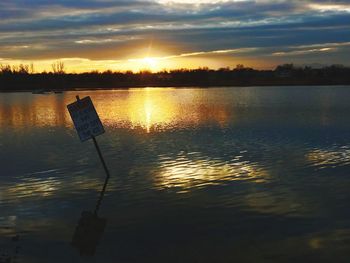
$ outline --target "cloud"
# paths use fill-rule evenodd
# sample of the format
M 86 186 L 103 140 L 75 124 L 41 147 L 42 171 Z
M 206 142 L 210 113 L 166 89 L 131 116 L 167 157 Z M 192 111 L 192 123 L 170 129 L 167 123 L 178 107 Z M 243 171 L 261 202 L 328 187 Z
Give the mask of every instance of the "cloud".
M 144 50 L 150 41 L 154 43 L 154 52 L 157 48 L 164 52 L 160 57 L 165 57 L 170 54 L 194 54 L 198 53 L 202 56 L 264 56 L 271 54 L 275 57 L 298 56 L 305 54 L 320 55 L 327 53 L 333 54 L 336 61 L 342 56 L 345 64 L 350 55 L 343 53 L 346 47 L 313 47 L 302 49 L 293 49 L 292 46 L 350 42 L 350 34 L 349 15 L 350 5 L 348 1 L 322 1 L 250 0 L 199 0 L 195 1 L 185 0 L 156 0 L 132 1 L 88 0 L 82 1 L 60 0 L 56 1 L 42 0 L 5 0 L 0 2 L 0 57 L 16 59 L 50 59 L 56 56 L 65 57 L 80 57 L 93 60 L 116 59 L 126 59 L 135 57 L 133 50 Z M 228 50 L 245 50 L 249 51 L 236 53 L 232 52 L 217 53 L 213 51 Z
M 257 48 L 243 48 L 239 49 L 230 49 L 222 50 L 202 51 L 188 53 L 185 53 L 174 55 L 165 56 L 161 57 L 151 57 L 151 59 L 156 60 L 164 60 L 176 58 L 192 57 L 199 56 L 215 55 L 232 54 L 245 53 L 257 50 Z M 143 58 L 133 58 L 131 59 L 128 60 L 132 62 L 135 61 L 139 61 L 145 59 Z
M 330 4 L 309 4 L 308 6 L 310 9 L 324 13 L 327 12 L 346 13 L 350 13 L 350 4 L 339 4 L 334 3 Z
M 334 52 L 338 51 L 339 53 L 343 48 L 346 53 L 346 49 L 350 47 L 350 42 L 343 42 L 341 43 L 321 43 L 309 45 L 305 45 L 288 47 L 285 48 L 285 51 L 280 51 L 272 53 L 273 56 L 295 56 L 308 55 L 318 53 L 318 54 L 326 52 Z
M 326 48 L 309 49 L 305 50 L 296 50 L 284 52 L 276 52 L 271 55 L 277 56 L 281 56 L 302 55 L 313 53 L 326 52 L 334 51 L 336 49 L 334 48 L 328 48 L 328 47 Z

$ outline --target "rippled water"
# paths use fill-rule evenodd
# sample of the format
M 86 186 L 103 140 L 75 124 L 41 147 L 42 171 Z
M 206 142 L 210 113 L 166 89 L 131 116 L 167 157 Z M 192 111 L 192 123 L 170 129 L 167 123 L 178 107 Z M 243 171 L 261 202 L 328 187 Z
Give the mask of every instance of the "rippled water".
M 17 257 L 18 262 L 295 262 L 348 262 L 350 255 L 350 215 L 347 206 L 350 202 L 350 102 L 350 87 L 245 87 L 241 88 L 181 89 L 155 88 L 106 91 L 83 91 L 58 94 L 2 93 L 0 97 L 0 260 Z M 91 97 L 107 132 L 97 138 L 112 175 L 97 215 L 107 221 L 93 257 L 81 256 L 71 243 L 82 212 L 94 210 L 105 180 L 105 175 L 92 142 L 80 143 L 65 106 L 74 101 L 77 94 Z

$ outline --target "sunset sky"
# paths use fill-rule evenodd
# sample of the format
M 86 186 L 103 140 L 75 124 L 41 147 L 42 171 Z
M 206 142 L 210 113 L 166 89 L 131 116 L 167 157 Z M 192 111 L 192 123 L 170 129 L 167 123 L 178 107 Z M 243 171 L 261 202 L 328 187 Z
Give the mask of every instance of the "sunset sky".
M 0 64 L 34 63 L 36 71 L 51 70 L 51 64 L 56 61 L 63 61 L 68 72 L 78 72 L 94 70 L 131 70 L 136 71 L 144 69 L 155 71 L 164 69 L 209 67 L 213 69 L 241 64 L 259 69 L 268 69 L 282 63 L 321 65 L 336 64 L 350 65 L 350 1 L 302 0 L 295 1 L 279 0 L 157 0 L 142 1 L 124 0 L 74 0 L 0 0 Z

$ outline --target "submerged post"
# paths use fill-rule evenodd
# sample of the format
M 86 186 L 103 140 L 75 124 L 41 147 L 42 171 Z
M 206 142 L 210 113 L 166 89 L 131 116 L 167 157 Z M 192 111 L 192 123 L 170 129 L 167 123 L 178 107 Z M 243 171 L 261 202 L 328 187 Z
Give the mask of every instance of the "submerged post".
M 72 241 L 73 246 L 79 249 L 81 255 L 93 256 L 95 252 L 98 243 L 104 231 L 106 224 L 106 219 L 100 218 L 98 217 L 98 213 L 110 176 L 109 171 L 106 164 L 96 139 L 96 136 L 103 134 L 105 131 L 93 104 L 89 96 L 80 99 L 78 95 L 76 97 L 77 101 L 67 105 L 68 110 L 72 119 L 80 139 L 83 142 L 87 140 L 92 139 L 106 174 L 105 181 L 95 208 L 94 212 L 87 211 L 83 211 L 77 227 L 76 228 Z
M 94 214 L 97 215 L 98 211 L 104 195 L 108 182 L 110 176 L 109 171 L 105 162 L 102 154 L 98 145 L 96 138 L 93 136 L 92 138 L 96 149 L 97 151 L 104 168 L 106 174 L 106 178 L 101 192 L 95 208 Z
M 98 198 L 94 212 L 94 216 L 95 214 L 97 217 L 98 211 L 99 209 L 103 198 L 105 193 L 108 182 L 110 177 L 109 178 L 108 168 L 106 172 L 107 173 L 108 173 L 105 179 L 105 180 L 102 190 L 101 190 L 99 198 Z
M 77 101 L 67 105 L 68 110 L 72 119 L 80 139 L 83 142 L 87 140 L 92 139 L 98 154 L 103 166 L 106 176 L 105 182 L 95 209 L 95 214 L 97 214 L 98 210 L 106 188 L 110 174 L 102 154 L 96 139 L 96 136 L 103 134 L 105 131 L 100 119 L 97 113 L 90 97 L 88 96 L 81 99 L 78 95 L 76 97 Z
M 93 135 L 92 138 L 96 149 L 98 153 L 99 157 L 101 161 L 107 176 L 108 179 L 110 176 L 109 171 L 106 164 L 102 154 L 100 150 L 99 146 L 95 137 Z

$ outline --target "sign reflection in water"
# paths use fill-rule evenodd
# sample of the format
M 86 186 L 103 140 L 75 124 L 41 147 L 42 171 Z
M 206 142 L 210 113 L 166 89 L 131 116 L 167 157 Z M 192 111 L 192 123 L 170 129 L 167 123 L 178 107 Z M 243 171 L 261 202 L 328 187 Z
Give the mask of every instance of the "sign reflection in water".
M 350 124 L 348 120 L 350 89 L 346 87 L 248 87 L 242 88 L 186 89 L 134 89 L 119 91 L 79 91 L 80 96 L 91 96 L 108 133 L 100 139 L 111 171 L 117 172 L 112 174 L 100 213 L 109 220 L 96 252 L 96 262 L 236 262 L 287 261 L 293 256 L 293 260 L 331 261 L 336 254 L 338 259 L 346 261 L 348 257 L 350 233 L 350 216 L 348 212 L 350 178 L 349 173 L 349 136 Z M 69 245 L 81 211 L 89 210 L 98 197 L 103 184 L 101 177 L 101 166 L 91 145 L 83 145 L 78 141 L 65 105 L 74 100 L 78 92 L 67 92 L 62 94 L 36 95 L 25 93 L 10 93 L 0 95 L 0 164 L 1 168 L 0 187 L 0 244 L 5 243 L 5 237 L 20 234 L 23 248 L 22 262 L 78 262 L 83 260 Z

